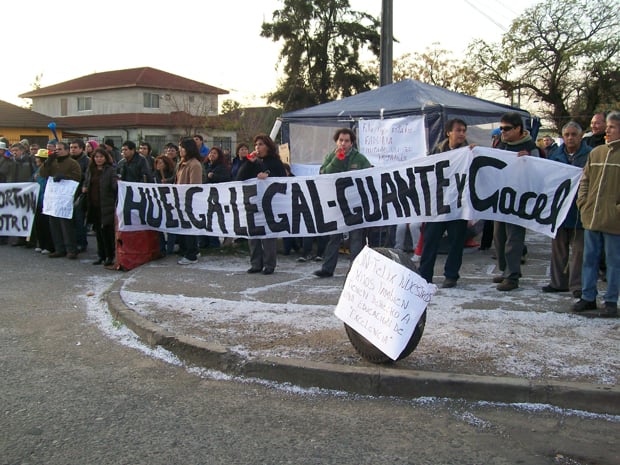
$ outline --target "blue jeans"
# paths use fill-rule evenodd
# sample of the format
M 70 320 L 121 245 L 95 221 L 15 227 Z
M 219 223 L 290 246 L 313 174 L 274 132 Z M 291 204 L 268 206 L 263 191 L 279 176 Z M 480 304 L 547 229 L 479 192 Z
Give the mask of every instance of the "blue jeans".
M 597 296 L 597 285 L 600 259 L 603 252 L 605 254 L 606 266 L 607 290 L 604 297 L 604 301 L 617 305 L 619 293 L 620 281 L 620 235 L 611 234 L 588 230 L 584 230 L 584 249 L 582 271 L 582 299 L 589 301 L 595 301 Z

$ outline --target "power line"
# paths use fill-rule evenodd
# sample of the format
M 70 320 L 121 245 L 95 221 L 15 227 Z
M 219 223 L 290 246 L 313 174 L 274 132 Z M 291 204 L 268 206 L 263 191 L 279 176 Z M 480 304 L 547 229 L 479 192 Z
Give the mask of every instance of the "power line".
M 486 13 L 486 12 L 475 5 L 469 0 L 465 0 L 465 2 L 479 13 L 485 17 L 499 28 L 504 32 L 507 32 L 508 30 L 507 28 L 498 22 L 490 15 Z

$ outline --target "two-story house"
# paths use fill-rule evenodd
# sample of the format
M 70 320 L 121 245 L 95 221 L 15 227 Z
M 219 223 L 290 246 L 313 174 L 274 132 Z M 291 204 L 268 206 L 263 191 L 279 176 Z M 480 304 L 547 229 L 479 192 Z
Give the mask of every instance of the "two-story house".
M 205 134 L 206 117 L 218 115 L 218 95 L 229 94 L 226 90 L 149 67 L 138 68 L 96 73 L 24 93 L 18 97 L 32 99 L 32 108 L 35 112 L 47 115 L 58 124 L 101 141 L 110 137 L 118 147 L 123 140 L 147 141 L 158 151 L 168 142 L 177 143 L 181 137 L 201 132 L 208 146 L 217 145 L 228 148 L 237 144 L 235 131 L 215 131 Z

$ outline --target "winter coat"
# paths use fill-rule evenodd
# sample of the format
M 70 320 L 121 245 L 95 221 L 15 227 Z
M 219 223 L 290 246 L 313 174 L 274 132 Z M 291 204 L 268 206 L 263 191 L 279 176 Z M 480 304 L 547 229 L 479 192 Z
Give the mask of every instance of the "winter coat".
M 342 161 L 338 158 L 336 149 L 326 155 L 325 159 L 320 169 L 320 174 L 329 174 L 369 168 L 371 165 L 367 158 L 354 148 L 351 149 Z
M 235 180 L 238 181 L 244 181 L 250 179 L 254 179 L 261 171 L 261 161 L 259 160 L 251 161 L 246 158 L 241 163 L 238 170 Z
M 286 177 L 287 175 L 283 164 L 279 157 L 273 156 L 267 156 L 263 158 L 259 158 L 254 161 L 251 161 L 246 158 L 242 163 L 237 174 L 236 181 L 244 181 L 250 179 L 255 179 L 259 173 L 267 173 L 269 177 Z
M 584 168 L 584 172 L 580 184 L 577 199 L 577 206 L 580 211 L 584 229 L 616 235 L 620 235 L 620 140 L 616 140 L 604 145 L 598 146 L 591 151 Z
M 53 178 L 61 175 L 64 179 L 72 180 L 78 182 L 80 182 L 82 178 L 82 174 L 80 166 L 72 157 L 67 155 L 63 157 L 57 157 L 52 160 L 49 157 L 41 167 L 39 172 L 40 176 Z
M 449 145 L 449 138 L 448 140 L 447 138 L 442 141 L 436 145 L 431 154 L 436 154 L 441 153 L 452 150 Z M 460 148 L 469 146 L 469 143 L 465 140 L 464 142 L 460 144 L 457 148 Z
M 540 151 L 531 137 L 528 131 L 524 131 L 522 138 L 516 141 L 512 142 L 505 141 L 502 139 L 499 143 L 496 148 L 508 151 L 515 152 L 519 152 L 525 150 L 529 152 L 530 156 L 540 157 Z
M 32 176 L 36 168 L 33 157 L 29 154 L 25 154 L 20 158 L 15 160 L 15 171 L 14 182 L 27 182 L 32 181 Z
M 37 167 L 34 173 L 33 172 L 33 177 L 34 181 L 38 183 L 40 187 L 39 189 L 39 193 L 37 201 L 37 206 L 38 210 L 42 210 L 43 201 L 44 197 L 45 190 L 48 178 L 40 176 L 39 171 L 40 173 L 40 167 Z
M 88 194 L 87 205 L 87 221 L 90 223 L 95 223 L 98 215 L 102 226 L 109 225 L 114 225 L 114 220 L 117 196 L 118 188 L 118 177 L 114 167 L 106 164 L 101 171 L 94 175 L 91 171 L 87 171 L 87 176 L 84 186 L 87 190 Z M 95 184 L 98 184 L 98 191 L 94 191 Z M 93 182 L 93 176 L 97 176 L 97 180 Z
M 15 182 L 15 176 L 16 166 L 14 160 L 11 158 L 5 157 L 4 155 L 0 155 L 0 183 L 10 183 Z
M 123 158 L 117 163 L 117 171 L 122 181 L 131 182 L 149 183 L 153 181 L 151 174 L 146 161 L 142 156 L 136 153 L 132 157 L 130 160 Z
M 176 184 L 202 184 L 203 176 L 203 168 L 202 163 L 197 159 L 193 158 L 187 161 L 183 161 L 179 164 L 176 177 Z
M 581 145 L 570 160 L 565 148 L 564 144 L 560 145 L 557 149 L 548 154 L 548 159 L 554 161 L 578 167 L 583 168 L 587 162 L 588 156 L 592 149 L 582 140 Z M 583 229 L 583 227 L 578 209 L 576 203 L 576 195 L 570 209 L 561 227 Z
M 222 164 L 217 164 L 219 165 L 211 166 L 207 167 L 206 172 L 206 176 L 205 183 L 216 183 L 227 182 L 231 181 L 231 175 L 226 165 Z M 213 173 L 213 177 L 209 177 L 209 173 Z

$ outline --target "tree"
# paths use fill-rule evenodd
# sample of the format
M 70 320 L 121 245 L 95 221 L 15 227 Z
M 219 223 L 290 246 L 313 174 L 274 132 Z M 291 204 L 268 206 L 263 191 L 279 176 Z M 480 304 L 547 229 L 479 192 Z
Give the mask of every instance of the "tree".
M 409 78 L 468 95 L 475 95 L 481 86 L 479 76 L 476 70 L 469 67 L 466 62 L 460 62 L 452 56 L 452 52 L 440 47 L 439 43 L 435 42 L 423 52 L 407 53 L 394 60 L 393 65 L 393 81 L 398 81 Z M 376 60 L 369 66 L 378 73 L 379 65 Z
M 221 110 L 221 114 L 223 115 L 232 112 L 241 108 L 241 104 L 237 101 L 232 99 L 227 99 L 222 102 Z
M 360 50 L 369 49 L 375 56 L 379 55 L 380 36 L 378 30 L 381 21 L 366 13 L 352 11 L 348 0 L 283 0 L 283 7 L 273 12 L 273 23 L 262 23 L 261 36 L 283 42 L 279 57 L 282 63 L 285 77 L 278 82 L 277 89 L 267 96 L 269 102 L 278 104 L 286 111 L 312 106 L 365 91 L 378 84 L 378 76 L 360 66 Z
M 620 23 L 617 0 L 546 0 L 527 10 L 513 22 L 508 32 L 504 34 L 500 44 L 490 44 L 479 39 L 470 45 L 469 54 L 472 58 L 472 67 L 480 72 L 483 82 L 499 88 L 508 97 L 514 97 L 515 92 L 524 98 L 541 102 L 544 107 L 543 115 L 553 121 L 558 132 L 565 123 L 572 119 L 580 121 L 586 128 L 592 114 L 602 109 L 609 109 L 620 100 L 620 41 Z

